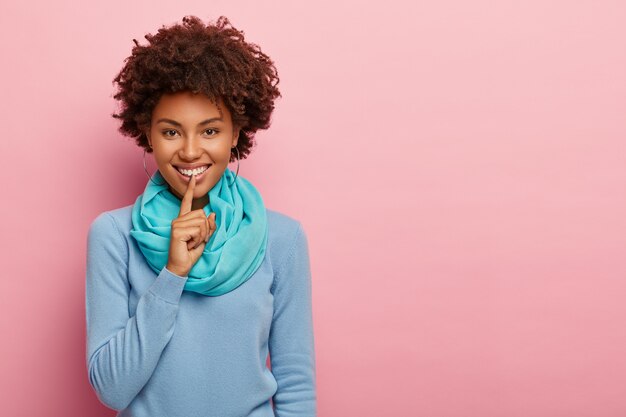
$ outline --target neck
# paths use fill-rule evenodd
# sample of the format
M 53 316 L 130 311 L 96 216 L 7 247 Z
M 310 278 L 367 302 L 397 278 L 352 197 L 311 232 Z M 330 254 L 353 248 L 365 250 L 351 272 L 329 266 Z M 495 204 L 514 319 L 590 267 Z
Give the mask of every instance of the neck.
M 209 198 L 208 194 L 203 196 L 202 197 L 193 199 L 192 204 L 191 210 L 195 210 L 204 208 L 209 202 Z M 169 191 L 179 199 L 182 200 L 183 196 L 178 193 L 175 189 L 168 185 L 168 187 Z
M 193 199 L 192 204 L 191 210 L 201 209 L 205 207 L 209 202 L 209 198 L 207 194 L 201 198 L 195 199 Z

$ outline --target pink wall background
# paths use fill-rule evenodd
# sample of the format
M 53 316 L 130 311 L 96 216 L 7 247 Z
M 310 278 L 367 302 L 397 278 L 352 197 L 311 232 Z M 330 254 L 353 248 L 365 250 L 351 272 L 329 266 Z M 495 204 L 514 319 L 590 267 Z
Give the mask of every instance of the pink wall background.
M 118 134 L 111 81 L 132 49 L 132 40 L 192 13 L 210 20 L 224 14 L 277 62 L 282 92 L 270 130 L 258 134 L 259 145 L 239 171 L 259 187 L 269 207 L 301 219 L 308 233 L 312 260 L 319 406 L 320 417 L 369 416 L 489 417 L 626 416 L 626 122 L 626 4 L 621 1 L 390 1 L 372 4 L 359 1 L 272 2 L 242 1 L 141 1 L 127 2 L 4 2 L 0 16 L 2 161 L 0 167 L 3 201 L 0 207 L 3 273 L 0 282 L 0 384 L 2 416 L 114 416 L 114 412 L 99 403 L 88 382 L 85 360 L 84 285 L 86 235 L 89 224 L 100 212 L 132 203 L 146 183 L 139 148 Z

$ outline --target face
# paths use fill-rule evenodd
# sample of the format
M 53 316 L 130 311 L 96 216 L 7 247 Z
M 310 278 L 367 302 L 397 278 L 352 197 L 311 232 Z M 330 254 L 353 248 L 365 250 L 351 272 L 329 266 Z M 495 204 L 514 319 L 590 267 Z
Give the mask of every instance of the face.
M 197 169 L 196 182 L 192 209 L 204 207 L 208 202 L 208 192 L 218 182 L 228 165 L 232 147 L 236 146 L 239 130 L 233 126 L 230 113 L 222 100 L 218 101 L 219 107 L 203 94 L 195 94 L 186 91 L 170 94 L 163 94 L 152 113 L 151 124 L 147 137 L 153 149 L 154 158 L 160 172 L 167 182 L 169 190 L 181 200 L 185 192 L 190 178 L 190 172 L 184 169 L 188 168 Z

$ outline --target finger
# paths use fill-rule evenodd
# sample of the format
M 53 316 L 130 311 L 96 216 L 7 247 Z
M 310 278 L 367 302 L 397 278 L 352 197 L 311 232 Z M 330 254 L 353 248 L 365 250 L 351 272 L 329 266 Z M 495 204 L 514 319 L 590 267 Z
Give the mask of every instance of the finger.
M 188 218 L 181 218 L 177 219 L 173 222 L 175 227 L 186 227 L 191 225 L 195 225 L 200 226 L 206 223 L 205 220 L 204 216 L 199 218 L 198 217 Z
M 209 235 L 211 236 L 216 230 L 217 229 L 215 221 L 216 214 L 213 212 L 208 216 L 209 228 Z
M 204 241 L 201 241 L 199 245 L 194 248 L 193 248 L 189 251 L 195 255 L 200 255 L 200 254 L 196 252 L 203 252 L 204 248 L 206 244 Z
M 190 250 L 195 249 L 200 243 L 204 242 L 203 237 L 202 239 L 201 227 L 199 226 L 194 226 L 190 227 L 193 228 L 194 232 L 193 231 L 192 238 L 188 241 L 187 242 L 187 249 Z
M 173 220 L 176 221 L 193 219 L 195 218 L 202 219 L 206 217 L 205 213 L 203 209 L 196 209 L 181 215 L 175 219 Z
M 209 216 L 205 217 L 208 232 L 205 241 L 208 242 L 212 235 L 214 230 L 210 219 L 212 218 L 213 213 L 210 213 Z
M 192 241 L 197 241 L 200 234 L 200 226 L 194 225 L 190 225 L 185 227 L 177 227 L 172 230 L 172 234 L 171 238 L 179 242 L 183 242 L 188 243 Z
M 203 240 L 199 238 L 201 231 L 201 226 L 191 226 L 183 227 L 179 227 L 172 229 L 172 233 L 171 238 L 181 242 L 187 243 L 188 250 L 190 247 L 190 243 L 194 243 L 192 247 L 196 245 L 198 241 Z
M 204 241 L 204 237 L 202 233 L 202 226 L 198 225 L 199 226 L 190 226 L 193 230 L 192 236 L 190 240 L 188 241 L 187 242 L 187 246 L 188 250 L 190 250 L 196 247 L 200 243 Z
M 207 216 L 205 218 L 207 226 L 207 235 L 204 242 L 208 242 L 213 234 L 216 228 L 215 227 L 214 219 L 215 217 L 215 212 L 211 213 Z
M 212 228 L 213 232 L 216 231 L 217 227 L 216 222 L 216 213 L 212 213 L 213 215 L 211 219 L 210 218 L 211 225 L 212 223 Z
M 200 240 L 206 240 L 206 236 L 208 236 L 209 228 L 205 217 L 203 215 L 202 218 L 195 218 L 183 220 L 176 220 L 176 228 L 180 227 L 201 226 L 201 231 Z
M 193 195 L 195 187 L 195 176 L 193 173 L 188 184 L 187 189 L 184 195 L 182 200 L 180 209 L 179 216 L 191 212 L 191 210 L 193 199 Z

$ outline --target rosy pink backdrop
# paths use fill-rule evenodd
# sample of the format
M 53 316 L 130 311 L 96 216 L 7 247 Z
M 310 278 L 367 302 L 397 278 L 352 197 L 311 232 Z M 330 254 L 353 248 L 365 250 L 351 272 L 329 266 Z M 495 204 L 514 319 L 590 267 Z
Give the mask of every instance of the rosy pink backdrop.
M 269 207 L 301 219 L 308 233 L 312 258 L 319 408 L 320 417 L 377 416 L 497 417 L 626 416 L 626 217 L 626 3 L 619 1 L 462 1 L 368 3 L 357 1 L 276 2 L 204 1 L 64 2 L 3 3 L 0 22 L 3 161 L 2 247 L 0 377 L 3 416 L 111 416 L 115 413 L 99 403 L 88 384 L 85 362 L 84 285 L 86 232 L 90 222 L 99 212 L 132 203 L 146 183 L 138 147 L 117 133 L 111 81 L 136 39 L 190 13 L 210 20 L 224 14 L 277 62 L 282 92 L 270 130 L 258 134 L 258 147 L 239 172 L 259 187 Z

